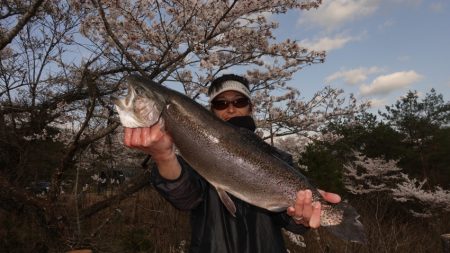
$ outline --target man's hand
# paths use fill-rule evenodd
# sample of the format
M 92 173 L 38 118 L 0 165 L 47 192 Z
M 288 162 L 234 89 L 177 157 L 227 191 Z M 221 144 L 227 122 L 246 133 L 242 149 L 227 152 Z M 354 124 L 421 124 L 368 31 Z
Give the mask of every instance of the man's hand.
M 162 124 L 158 123 L 153 126 L 145 128 L 124 128 L 124 142 L 125 146 L 132 148 L 138 149 L 152 156 L 153 160 L 164 160 L 174 155 L 173 143 L 172 139 L 163 129 Z
M 172 137 L 163 130 L 163 123 L 159 123 L 147 128 L 124 128 L 124 145 L 131 148 L 138 149 L 150 155 L 157 165 L 160 175 L 166 179 L 173 180 L 179 177 L 181 173 L 181 168 L 175 154 Z
M 297 224 L 301 224 L 307 227 L 316 228 L 320 226 L 320 222 L 321 206 L 319 202 L 312 202 L 312 193 L 310 190 L 298 191 L 295 204 L 287 209 L 287 214 L 291 216 Z M 332 203 L 338 203 L 341 201 L 341 197 L 338 194 L 326 192 L 319 190 L 321 194 L 325 201 Z

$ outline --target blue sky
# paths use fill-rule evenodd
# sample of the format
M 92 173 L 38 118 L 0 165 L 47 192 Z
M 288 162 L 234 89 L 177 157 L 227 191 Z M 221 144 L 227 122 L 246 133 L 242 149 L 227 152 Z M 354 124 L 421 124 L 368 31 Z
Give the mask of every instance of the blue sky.
M 375 111 L 393 103 L 409 90 L 417 90 L 422 97 L 434 87 L 438 93 L 443 94 L 446 101 L 450 101 L 450 0 L 324 0 L 320 8 L 307 11 L 292 11 L 285 15 L 274 17 L 280 25 L 275 36 L 280 40 L 290 38 L 299 41 L 300 46 L 327 51 L 326 63 L 309 66 L 298 72 L 288 84 L 299 89 L 306 99 L 326 85 L 344 89 L 345 93 L 353 93 L 361 100 L 371 100 Z

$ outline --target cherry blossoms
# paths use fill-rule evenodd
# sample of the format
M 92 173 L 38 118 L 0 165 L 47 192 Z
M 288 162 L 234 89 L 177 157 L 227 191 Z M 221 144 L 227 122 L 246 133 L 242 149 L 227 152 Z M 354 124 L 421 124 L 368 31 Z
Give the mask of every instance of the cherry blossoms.
M 386 192 L 394 199 L 399 202 L 406 203 L 417 203 L 419 207 L 409 209 L 414 216 L 423 217 L 431 217 L 437 214 L 436 211 L 446 212 L 450 212 L 450 191 L 436 185 L 433 189 L 425 189 L 426 178 L 422 181 L 409 177 L 407 174 L 403 173 L 401 168 L 397 167 L 397 161 L 391 160 L 387 161 L 381 158 L 369 158 L 361 154 L 355 153 L 355 161 L 344 164 L 345 172 L 345 186 L 347 190 L 354 194 L 360 195 L 375 192 Z
M 298 42 L 290 40 L 277 42 L 272 32 L 278 25 L 265 16 L 283 13 L 292 8 L 307 9 L 317 7 L 320 1 L 186 1 L 100 1 L 96 0 L 81 5 L 78 1 L 71 2 L 83 17 L 80 32 L 103 50 L 104 55 L 117 65 L 137 71 L 142 74 L 161 81 L 170 80 L 180 81 L 191 90 L 196 87 L 198 93 L 203 94 L 205 84 L 219 72 L 233 67 L 240 66 L 249 71 L 253 68 L 251 76 L 261 81 L 267 80 L 267 75 L 272 80 L 280 79 L 286 80 L 303 66 L 324 61 L 324 52 L 311 51 L 300 46 Z M 117 53 L 124 57 L 116 58 Z

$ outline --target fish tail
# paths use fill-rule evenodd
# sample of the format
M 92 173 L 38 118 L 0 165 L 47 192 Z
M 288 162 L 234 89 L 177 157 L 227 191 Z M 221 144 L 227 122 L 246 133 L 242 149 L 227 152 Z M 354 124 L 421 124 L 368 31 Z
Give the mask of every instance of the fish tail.
M 337 237 L 344 240 L 357 243 L 366 244 L 367 240 L 363 225 L 359 220 L 360 215 L 357 212 L 352 206 L 344 202 L 342 202 L 336 205 L 325 207 L 325 223 L 327 217 L 331 220 L 340 220 L 340 222 L 334 224 L 330 222 L 326 224 L 323 224 L 323 227 L 332 234 Z

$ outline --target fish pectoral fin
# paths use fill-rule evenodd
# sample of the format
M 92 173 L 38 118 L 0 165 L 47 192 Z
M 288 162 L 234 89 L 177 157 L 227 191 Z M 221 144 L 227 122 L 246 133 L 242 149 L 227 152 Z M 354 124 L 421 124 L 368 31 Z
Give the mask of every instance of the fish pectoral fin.
M 228 211 L 230 212 L 233 217 L 236 217 L 235 212 L 236 214 L 236 207 L 234 203 L 226 191 L 220 188 L 216 188 L 218 195 L 220 199 L 225 206 Z

